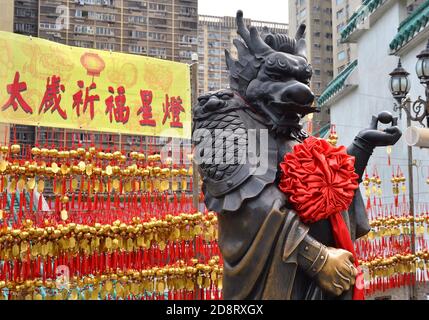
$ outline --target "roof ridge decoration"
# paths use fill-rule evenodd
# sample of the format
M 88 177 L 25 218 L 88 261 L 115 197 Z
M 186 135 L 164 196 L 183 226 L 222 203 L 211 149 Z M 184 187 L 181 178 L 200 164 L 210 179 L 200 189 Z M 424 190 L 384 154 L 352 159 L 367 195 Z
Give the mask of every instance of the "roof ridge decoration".
M 429 0 L 427 0 L 415 9 L 413 13 L 403 20 L 398 27 L 398 31 L 394 38 L 389 45 L 391 52 L 393 53 L 399 50 L 409 42 L 423 29 L 428 25 L 429 21 Z
M 339 73 L 334 79 L 329 82 L 326 88 L 323 92 L 319 98 L 317 102 L 319 106 L 319 107 L 323 106 L 326 102 L 343 89 L 346 80 L 358 64 L 358 60 L 357 59 L 352 62 L 348 64 L 346 68 Z
M 365 20 L 366 18 L 380 6 L 388 0 L 365 0 L 362 4 L 352 15 L 348 20 L 346 25 L 341 32 L 341 41 L 345 41 L 350 35 L 358 26 L 358 24 Z

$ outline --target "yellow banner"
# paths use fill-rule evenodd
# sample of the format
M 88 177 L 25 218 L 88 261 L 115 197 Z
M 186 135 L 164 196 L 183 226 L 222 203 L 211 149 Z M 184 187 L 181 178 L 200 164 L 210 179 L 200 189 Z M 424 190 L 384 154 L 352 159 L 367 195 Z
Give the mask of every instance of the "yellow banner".
M 191 138 L 191 95 L 189 66 L 185 64 L 135 55 L 67 46 L 46 40 L 24 36 L 6 32 L 0 32 L 0 122 L 40 126 L 44 126 L 117 133 L 186 138 Z

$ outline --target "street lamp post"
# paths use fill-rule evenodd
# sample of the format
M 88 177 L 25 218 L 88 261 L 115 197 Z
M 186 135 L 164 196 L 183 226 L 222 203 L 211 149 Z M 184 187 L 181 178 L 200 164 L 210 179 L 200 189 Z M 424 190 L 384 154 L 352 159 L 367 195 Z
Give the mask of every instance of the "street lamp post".
M 399 111 L 400 119 L 402 115 L 402 111 L 406 113 L 407 128 L 411 127 L 411 121 L 419 122 L 424 128 L 425 124 L 424 121 L 426 118 L 426 124 L 429 128 L 429 91 L 428 87 L 429 81 L 429 40 L 426 47 L 421 53 L 417 55 L 416 72 L 421 84 L 425 86 L 426 101 L 419 96 L 414 102 L 407 96 L 411 86 L 409 78 L 408 79 L 409 73 L 402 67 L 401 60 L 399 60 L 398 65 L 390 74 L 391 78 L 390 79 L 389 88 L 393 96 L 396 101 L 393 108 L 394 111 Z M 409 145 L 407 149 L 408 157 L 408 180 L 409 190 L 410 212 L 413 218 L 413 221 L 411 225 L 411 249 L 413 254 L 416 254 L 415 241 L 415 226 L 414 219 L 415 215 L 414 210 L 414 188 L 413 165 L 414 165 L 412 147 Z M 416 299 L 416 289 L 414 283 L 412 287 L 411 299 Z

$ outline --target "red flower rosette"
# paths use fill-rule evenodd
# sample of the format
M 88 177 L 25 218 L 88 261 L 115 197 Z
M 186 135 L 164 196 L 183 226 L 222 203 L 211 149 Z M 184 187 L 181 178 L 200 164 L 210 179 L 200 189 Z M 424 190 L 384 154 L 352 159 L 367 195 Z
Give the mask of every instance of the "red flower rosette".
M 338 147 L 334 147 L 325 140 L 309 137 L 302 143 L 294 146 L 293 152 L 285 154 L 284 161 L 280 165 L 282 172 L 279 188 L 289 196 L 290 202 L 294 204 L 295 209 L 304 223 L 312 223 L 322 219 L 326 219 L 331 215 L 348 209 L 354 196 L 354 192 L 358 187 L 358 176 L 354 171 L 354 157 L 348 155 L 344 146 Z
M 302 143 L 294 146 L 293 151 L 285 155 L 284 160 L 280 165 L 281 175 L 279 187 L 288 197 L 302 222 L 311 224 L 322 219 L 329 219 L 331 223 L 334 237 L 337 247 L 347 250 L 353 254 L 356 266 L 358 266 L 358 261 L 350 235 L 341 213 L 349 208 L 354 196 L 354 192 L 358 187 L 358 176 L 354 170 L 355 158 L 347 154 L 344 146 L 335 147 L 324 140 L 313 137 L 309 137 Z M 363 299 L 363 290 L 355 285 L 353 299 Z

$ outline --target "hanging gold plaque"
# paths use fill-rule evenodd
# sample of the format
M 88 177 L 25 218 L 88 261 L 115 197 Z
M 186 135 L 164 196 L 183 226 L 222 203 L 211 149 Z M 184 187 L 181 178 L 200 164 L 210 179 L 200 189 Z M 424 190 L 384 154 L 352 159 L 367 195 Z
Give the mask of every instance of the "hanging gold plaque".
M 39 193 L 43 193 L 45 185 L 44 180 L 40 179 L 39 178 L 37 186 L 37 190 Z
M 104 286 L 106 291 L 110 292 L 112 290 L 113 286 L 111 281 L 109 280 L 106 281 Z
M 93 187 L 94 191 L 95 192 L 99 192 L 100 190 L 100 182 L 99 180 L 95 180 L 94 183 Z
M 78 293 L 76 289 L 73 289 L 70 295 L 70 300 L 77 300 L 78 298 Z
M 2 173 L 6 171 L 8 164 L 9 163 L 5 160 L 3 158 L 0 162 L 0 172 L 2 172 Z
M 31 177 L 27 182 L 27 188 L 30 190 L 34 190 L 36 182 L 34 177 Z
M 105 170 L 107 175 L 109 176 L 113 174 L 113 170 L 111 166 L 109 165 L 107 165 Z
M 155 191 L 159 191 L 161 188 L 161 184 L 159 179 L 154 179 L 153 182 L 153 186 Z
M 60 214 L 62 220 L 65 221 L 68 219 L 68 214 L 67 210 L 63 209 Z
M 19 245 L 17 244 L 15 244 L 12 248 L 12 253 L 13 257 L 17 257 L 19 255 L 20 251 Z
M 124 187 L 124 191 L 127 192 L 131 192 L 132 188 L 131 183 L 131 181 L 129 180 L 125 182 Z
M 114 190 L 119 191 L 120 183 L 118 179 L 114 179 L 112 183 L 112 186 Z
M 159 293 L 163 293 L 165 288 L 164 282 L 160 281 L 157 283 L 157 290 Z
M 68 168 L 66 164 L 62 164 L 61 167 L 61 172 L 64 176 L 65 175 L 68 173 Z
M 172 189 L 173 191 L 177 191 L 179 187 L 178 181 L 175 179 L 173 179 L 172 182 Z
M 10 193 L 15 193 L 16 189 L 16 187 L 17 183 L 15 179 L 14 178 L 11 182 L 9 187 Z
M 71 184 L 73 189 L 77 189 L 78 185 L 78 181 L 75 177 L 74 179 L 73 177 L 72 182 Z
M 95 287 L 91 293 L 91 300 L 98 300 L 98 289 L 96 288 Z
M 55 174 L 59 172 L 59 168 L 57 164 L 56 164 L 54 161 L 51 165 L 52 172 Z
M 160 250 L 163 251 L 166 247 L 166 243 L 164 241 L 160 241 L 158 244 Z
M 93 172 L 93 168 L 92 164 L 88 164 L 85 169 L 85 171 L 87 176 L 91 176 Z
M 21 177 L 18 181 L 17 186 L 19 188 L 17 189 L 21 191 L 25 189 L 26 183 L 24 179 L 24 178 Z
M 84 161 L 80 161 L 78 164 L 78 167 L 81 172 L 84 172 L 86 167 L 86 165 Z
M 76 245 L 76 239 L 73 237 L 72 236 L 69 240 L 68 247 L 70 248 L 74 248 Z
M 109 249 L 112 247 L 112 239 L 109 237 L 105 239 L 105 246 L 108 250 Z
M 167 191 L 169 188 L 169 181 L 167 180 L 162 180 L 161 185 L 161 191 Z

